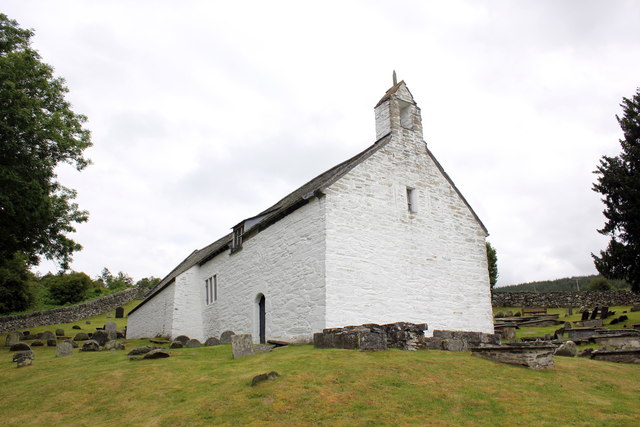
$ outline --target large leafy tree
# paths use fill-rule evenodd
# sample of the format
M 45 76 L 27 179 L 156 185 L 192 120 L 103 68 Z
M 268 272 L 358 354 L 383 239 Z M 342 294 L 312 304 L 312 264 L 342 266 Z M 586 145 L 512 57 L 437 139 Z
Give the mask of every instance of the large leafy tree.
M 621 105 L 623 112 L 623 118 L 616 116 L 624 137 L 620 142 L 622 150 L 618 156 L 613 157 L 603 156 L 595 172 L 597 179 L 593 186 L 593 190 L 603 195 L 602 201 L 605 205 L 604 215 L 607 223 L 598 232 L 611 237 L 608 247 L 597 256 L 592 254 L 596 268 L 605 277 L 615 279 L 626 279 L 634 292 L 640 292 L 640 87 L 635 94 L 632 98 L 623 98 Z
M 80 209 L 74 201 L 76 192 L 59 184 L 55 171 L 57 164 L 68 163 L 80 171 L 90 163 L 83 155 L 83 151 L 91 145 L 89 131 L 82 126 L 87 117 L 75 113 L 64 96 L 68 91 L 64 79 L 54 76 L 52 67 L 42 62 L 40 55 L 31 46 L 32 30 L 20 28 L 17 22 L 9 19 L 6 15 L 0 13 L 0 265 L 10 262 L 18 254 L 25 256 L 29 264 L 36 264 L 41 256 L 58 261 L 63 269 L 67 269 L 72 254 L 82 247 L 67 236 L 75 230 L 74 225 L 88 220 L 87 212 Z
M 487 240 L 486 246 L 488 266 L 488 270 L 490 282 L 490 287 L 492 290 L 497 281 L 498 275 L 497 258 L 497 254 L 495 248 Z

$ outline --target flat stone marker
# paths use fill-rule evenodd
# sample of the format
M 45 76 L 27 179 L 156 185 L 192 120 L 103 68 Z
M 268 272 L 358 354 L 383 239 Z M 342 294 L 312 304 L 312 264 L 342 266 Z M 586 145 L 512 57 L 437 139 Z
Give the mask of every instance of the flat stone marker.
M 115 311 L 115 317 L 118 318 L 123 318 L 124 316 L 124 308 L 122 307 L 117 307 Z
M 170 357 L 170 355 L 166 350 L 160 349 L 154 349 L 144 354 L 143 359 L 153 359 L 166 358 Z
M 56 357 L 62 357 L 72 355 L 73 351 L 73 345 L 68 341 L 64 341 L 57 346 L 56 351 Z
M 251 334 L 234 334 L 231 338 L 232 352 L 233 358 L 236 359 L 241 357 L 248 356 L 253 354 L 253 345 L 252 338 Z

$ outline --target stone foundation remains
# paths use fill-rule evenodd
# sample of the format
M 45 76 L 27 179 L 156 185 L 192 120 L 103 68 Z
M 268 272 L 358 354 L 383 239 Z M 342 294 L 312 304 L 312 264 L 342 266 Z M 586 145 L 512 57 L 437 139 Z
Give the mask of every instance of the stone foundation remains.
M 426 339 L 423 332 L 427 329 L 427 324 L 417 324 L 402 322 L 383 325 L 369 324 L 339 328 L 328 328 L 319 333 L 314 334 L 314 347 L 319 348 L 357 349 L 361 351 L 372 351 L 385 350 L 390 347 L 411 351 L 426 347 Z
M 489 334 L 478 332 L 455 331 L 443 330 L 434 330 L 433 337 L 426 339 L 426 348 L 430 349 L 452 351 L 456 352 L 467 351 L 473 347 L 477 347 L 489 345 L 500 345 L 500 339 L 498 335 L 494 334 Z
M 510 344 L 506 345 L 494 345 L 472 348 L 472 355 L 481 357 L 493 361 L 527 367 L 534 369 L 544 369 L 554 367 L 553 355 L 557 348 L 555 345 L 543 344 Z

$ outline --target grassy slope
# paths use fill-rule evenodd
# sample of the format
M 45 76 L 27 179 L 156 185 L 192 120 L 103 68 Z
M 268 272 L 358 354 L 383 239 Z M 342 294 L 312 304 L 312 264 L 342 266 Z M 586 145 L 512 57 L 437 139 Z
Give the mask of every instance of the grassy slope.
M 356 351 L 316 349 L 310 346 L 282 348 L 269 353 L 232 361 L 228 346 L 171 350 L 172 358 L 147 361 L 129 361 L 124 352 L 76 353 L 69 357 L 55 358 L 55 348 L 37 347 L 33 366 L 17 369 L 5 347 L 0 350 L 0 417 L 5 425 L 209 425 L 213 424 L 352 425 L 399 424 L 462 425 L 636 425 L 640 414 L 640 366 L 556 357 L 556 369 L 537 371 L 494 363 L 463 353 L 434 351 L 361 353 Z M 249 386 L 252 376 L 271 370 L 279 371 L 282 377 L 253 387 Z M 91 327 L 111 319 L 93 318 Z M 142 339 L 128 342 L 128 347 L 143 344 Z

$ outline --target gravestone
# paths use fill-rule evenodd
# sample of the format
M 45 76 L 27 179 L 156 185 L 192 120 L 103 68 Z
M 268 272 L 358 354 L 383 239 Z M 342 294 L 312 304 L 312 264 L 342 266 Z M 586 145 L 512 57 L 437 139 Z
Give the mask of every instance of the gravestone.
M 89 339 L 89 337 L 87 333 L 81 332 L 79 333 L 77 333 L 73 339 L 75 341 L 84 341 Z
M 179 341 L 174 341 L 170 344 L 169 348 L 171 349 L 182 348 L 184 347 L 182 343 Z
M 124 316 L 124 308 L 122 307 L 117 307 L 115 311 L 115 317 L 118 318 L 123 318 Z
M 85 341 L 80 351 L 86 351 L 84 352 L 91 351 L 99 351 L 100 347 L 97 341 L 93 340 L 87 340 L 89 341 Z
M 209 337 L 205 342 L 204 346 L 216 346 L 221 344 L 220 340 L 218 338 L 214 337 Z
M 109 322 L 105 324 L 104 329 L 105 331 L 108 335 L 109 340 L 116 340 L 117 338 L 117 324 L 114 322 Z
M 57 340 L 55 339 L 48 339 L 47 342 L 47 346 L 52 347 L 56 347 L 57 345 Z
M 22 357 L 26 357 L 25 356 L 32 358 L 30 359 L 35 359 L 35 354 L 30 350 L 21 352 L 17 353 L 14 353 L 13 358 L 12 356 L 12 361 L 15 362 Z
M 102 330 L 98 330 L 92 334 L 92 340 L 94 340 L 101 346 L 103 346 L 110 340 L 107 331 Z
M 23 351 L 25 352 L 18 353 L 16 357 L 14 357 L 14 362 L 16 362 L 18 368 L 26 366 L 30 366 L 34 357 L 33 358 L 33 353 L 30 351 Z
M 604 320 L 605 319 L 608 317 L 609 310 L 609 307 L 602 307 L 601 312 L 600 318 Z
M 23 335 L 19 332 L 12 332 L 7 335 L 5 343 L 5 346 L 11 347 L 15 344 L 19 343 Z
M 589 316 L 590 314 L 588 310 L 586 310 L 582 312 L 581 322 L 582 320 L 583 322 L 589 320 Z
M 170 357 L 170 355 L 166 350 L 162 349 L 154 349 L 144 354 L 143 359 L 153 359 L 166 358 Z
M 73 347 L 72 343 L 68 341 L 64 341 L 57 346 L 56 351 L 56 357 L 62 357 L 72 355 L 73 351 Z
M 65 334 L 63 329 L 60 328 L 56 329 L 55 334 L 55 335 L 59 337 L 60 336 L 64 336 Z
M 50 331 L 45 331 L 41 333 L 43 334 L 37 334 L 40 336 L 37 338 L 45 341 L 48 340 L 55 340 L 57 335 Z
M 571 316 L 572 314 L 573 316 L 573 307 L 571 306 L 570 305 L 567 309 L 567 315 Z
M 83 329 L 78 325 L 74 325 L 73 324 L 72 329 L 78 330 Z
M 252 338 L 251 334 L 235 334 L 231 336 L 232 353 L 234 360 L 241 357 L 248 356 L 253 354 L 253 345 Z
M 199 340 L 195 339 L 190 339 L 185 345 L 185 347 L 190 348 L 196 348 L 201 347 L 201 344 Z
M 236 334 L 232 331 L 225 331 L 221 334 L 220 339 L 221 344 L 232 344 L 231 337 Z
M 591 314 L 590 319 L 590 320 L 594 320 L 596 319 L 598 315 L 599 309 L 598 307 L 594 307 L 594 309 Z
M 32 349 L 31 348 L 28 344 L 21 342 L 19 342 L 14 344 L 10 347 L 10 351 L 29 351 Z
M 561 344 L 555 352 L 555 355 L 560 356 L 571 357 L 575 357 L 578 353 L 578 351 L 576 345 L 573 341 L 565 341 L 565 342 Z
M 147 346 L 138 347 L 134 348 L 126 355 L 130 356 L 141 355 L 157 349 L 161 349 L 160 347 L 152 346 L 147 345 Z
M 125 348 L 125 344 L 120 341 L 114 340 L 110 340 L 105 344 L 104 349 L 105 350 L 124 350 Z
M 190 339 L 188 336 L 184 335 L 180 335 L 173 340 L 176 341 L 177 341 L 184 345 L 186 345 L 186 344 Z

